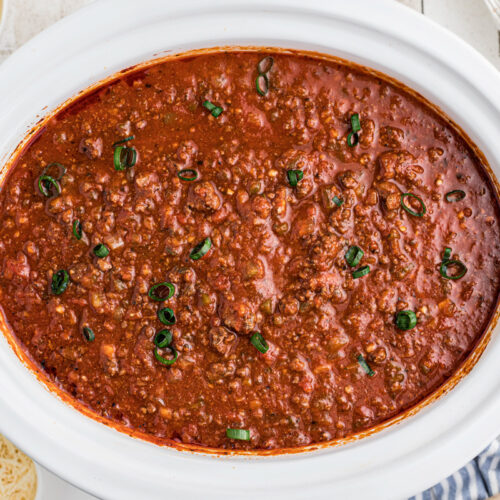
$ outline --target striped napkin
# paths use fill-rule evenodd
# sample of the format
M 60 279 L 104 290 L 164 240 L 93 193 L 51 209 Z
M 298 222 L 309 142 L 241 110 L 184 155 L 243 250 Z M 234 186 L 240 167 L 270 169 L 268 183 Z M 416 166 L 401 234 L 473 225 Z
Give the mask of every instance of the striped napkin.
M 484 500 L 492 497 L 500 493 L 500 438 L 494 441 L 474 459 L 459 470 L 444 480 L 425 491 L 408 500 Z

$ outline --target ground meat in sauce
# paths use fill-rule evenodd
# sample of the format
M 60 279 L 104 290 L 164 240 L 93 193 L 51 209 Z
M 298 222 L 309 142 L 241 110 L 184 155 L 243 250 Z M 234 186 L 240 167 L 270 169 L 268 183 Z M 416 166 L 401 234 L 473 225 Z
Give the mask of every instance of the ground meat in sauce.
M 454 129 L 426 105 L 395 85 L 361 69 L 301 55 L 275 53 L 266 97 L 258 94 L 254 85 L 261 53 L 212 53 L 172 60 L 120 78 L 53 117 L 22 153 L 0 192 L 0 301 L 16 337 L 33 359 L 60 388 L 101 416 L 162 440 L 233 449 L 268 449 L 300 446 L 341 438 L 389 419 L 416 403 L 443 383 L 471 351 L 490 319 L 499 294 L 499 210 L 494 190 L 477 156 Z M 171 307 L 177 320 L 170 328 L 178 358 L 170 367 L 160 364 L 153 355 L 155 333 L 164 327 L 156 316 L 160 307 Z M 36 179 L 52 161 L 65 165 L 60 195 L 48 199 L 39 192 Z M 138 154 L 136 165 L 118 172 L 113 165 L 114 143 L 129 137 Z M 469 268 L 465 277 L 455 281 L 442 278 L 439 269 L 445 247 Z M 344 256 L 352 244 L 365 251 L 358 267 L 369 266 L 370 273 L 355 280 Z M 420 196 L 428 210 L 423 217 L 412 216 L 400 207 L 404 191 Z M 150 286 L 165 281 L 175 285 L 176 294 L 164 303 L 148 298 Z M 395 326 L 395 315 L 404 309 L 416 312 L 418 326 L 405 332 Z M 50 289 L 54 272 L 67 269 L 70 280 L 65 292 L 55 296 Z M 359 144 L 349 148 L 346 143 L 354 112 L 360 115 Z M 192 248 L 208 236 L 213 246 L 199 261 L 188 258 Z M 260 331 L 270 347 L 263 355 L 249 341 L 253 332 Z M 249 429 L 250 442 L 226 438 L 226 428 Z M 457 188 L 467 193 L 464 200 L 447 204 L 444 194 Z M 286 173 L 293 168 L 304 172 L 296 187 L 291 187 Z M 195 169 L 199 177 L 190 183 L 176 175 L 182 169 Z M 99 242 L 107 246 L 110 255 L 99 259 L 92 250 Z M 207 100 L 224 110 L 215 118 L 203 104 Z M 74 220 L 82 221 L 82 237 L 79 241 L 71 231 Z M 90 343 L 81 332 L 86 325 L 96 334 Z M 360 354 L 375 374 L 369 376 L 359 361 Z

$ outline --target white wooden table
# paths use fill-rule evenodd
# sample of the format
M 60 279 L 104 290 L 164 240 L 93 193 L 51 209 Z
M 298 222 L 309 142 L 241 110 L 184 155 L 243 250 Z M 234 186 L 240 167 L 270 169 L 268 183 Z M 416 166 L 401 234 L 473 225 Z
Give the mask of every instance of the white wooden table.
M 414 9 L 456 33 L 483 54 L 500 70 L 500 31 L 482 0 L 394 0 L 402 3 Z M 81 7 L 97 0 L 10 0 L 5 29 L 0 36 L 0 62 L 17 48 L 46 27 Z M 43 471 L 44 491 L 43 500 L 89 500 L 94 499 L 66 483 L 47 471 Z

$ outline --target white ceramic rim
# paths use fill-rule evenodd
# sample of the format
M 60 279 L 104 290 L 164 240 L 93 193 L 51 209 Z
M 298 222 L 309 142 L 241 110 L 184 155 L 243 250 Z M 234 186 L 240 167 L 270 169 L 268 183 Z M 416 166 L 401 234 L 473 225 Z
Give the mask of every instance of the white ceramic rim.
M 347 7 L 345 0 L 254 0 L 186 0 L 182 3 L 157 0 L 100 0 L 51 27 L 19 50 L 0 67 L 0 161 L 5 160 L 37 118 L 90 84 L 124 67 L 150 58 L 166 48 L 176 52 L 195 48 L 231 45 L 262 45 L 304 49 L 337 55 L 376 68 L 406 83 L 437 104 L 468 133 L 485 154 L 498 177 L 500 161 L 500 151 L 494 149 L 500 127 L 500 74 L 481 56 L 463 42 L 430 21 L 389 0 L 357 0 Z M 459 468 L 500 432 L 500 372 L 498 368 L 500 345 L 497 331 L 474 370 L 453 391 L 413 417 L 378 434 L 346 446 L 305 454 L 267 458 L 217 457 L 181 452 L 133 439 L 81 415 L 45 389 L 16 357 L 4 338 L 0 335 L 0 430 L 44 466 L 83 489 L 103 498 L 116 499 L 205 498 L 214 499 L 263 497 L 276 499 L 339 498 L 401 499 L 427 487 Z

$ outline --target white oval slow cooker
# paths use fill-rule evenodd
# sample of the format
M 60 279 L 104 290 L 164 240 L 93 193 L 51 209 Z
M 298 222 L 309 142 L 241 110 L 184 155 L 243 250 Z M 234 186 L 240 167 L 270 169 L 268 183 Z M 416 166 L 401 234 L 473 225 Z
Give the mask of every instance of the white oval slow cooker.
M 481 56 L 463 42 L 430 21 L 391 0 L 256 0 L 186 0 L 179 2 L 160 0 L 100 0 L 51 27 L 20 49 L 0 67 L 0 165 L 4 165 L 21 140 L 38 119 L 81 90 L 119 70 L 154 57 L 193 49 L 223 46 L 269 46 L 310 50 L 342 57 L 382 71 L 420 92 L 459 124 L 484 153 L 496 175 L 500 177 L 500 74 Z M 339 446 L 295 454 L 272 456 L 219 456 L 175 450 L 130 437 L 81 414 L 46 388 L 16 355 L 4 336 L 0 334 L 0 431 L 47 468 L 85 490 L 105 499 L 255 499 L 401 499 L 426 488 L 463 465 L 500 433 L 500 333 L 497 326 L 484 353 L 472 370 L 452 391 L 401 422 L 365 438 Z

